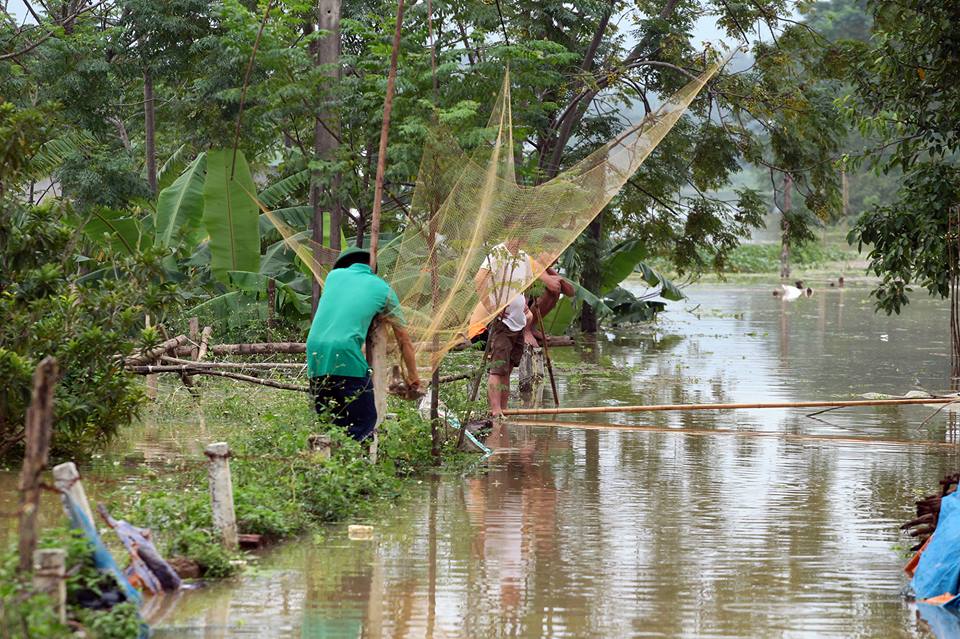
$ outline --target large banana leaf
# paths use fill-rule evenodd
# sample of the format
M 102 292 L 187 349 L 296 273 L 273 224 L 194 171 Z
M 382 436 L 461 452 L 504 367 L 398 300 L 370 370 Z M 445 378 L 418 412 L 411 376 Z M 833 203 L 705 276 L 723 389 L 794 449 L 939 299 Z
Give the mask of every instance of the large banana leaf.
M 90 218 L 83 228 L 84 234 L 92 241 L 102 246 L 109 246 L 112 250 L 133 255 L 138 255 L 141 241 L 141 227 L 139 221 L 120 212 L 107 209 L 99 209 L 93 211 Z
M 601 260 L 601 281 L 599 291 L 601 297 L 612 291 L 631 274 L 646 254 L 644 243 L 640 239 L 632 238 L 619 243 L 610 250 Z
M 207 172 L 203 193 L 204 204 L 203 219 L 208 234 L 211 257 L 211 269 L 215 277 L 222 282 L 229 283 L 228 271 L 258 271 L 260 258 L 259 209 L 252 198 L 256 192 L 250 169 L 242 153 L 237 150 L 235 171 L 231 178 L 232 150 L 223 149 L 207 152 Z
M 169 247 L 179 233 L 189 238 L 195 235 L 199 229 L 204 209 L 204 182 L 206 167 L 206 156 L 202 152 L 177 178 L 172 184 L 161 191 L 158 198 L 156 220 L 155 247 Z

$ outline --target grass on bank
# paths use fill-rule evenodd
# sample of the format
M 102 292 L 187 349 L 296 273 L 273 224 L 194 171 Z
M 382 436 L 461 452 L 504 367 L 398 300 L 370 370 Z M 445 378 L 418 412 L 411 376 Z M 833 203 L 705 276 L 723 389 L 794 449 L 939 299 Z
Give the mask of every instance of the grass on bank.
M 305 533 L 320 526 L 352 517 L 370 517 L 403 495 L 405 478 L 434 469 L 431 453 L 430 423 L 419 416 L 414 403 L 391 399 L 390 410 L 398 416 L 381 424 L 377 464 L 369 464 L 367 450 L 334 427 L 317 419 L 304 394 L 274 390 L 204 377 L 199 400 L 174 386 L 172 375 L 160 400 L 150 408 L 145 420 L 166 434 L 160 447 L 151 442 L 136 481 L 121 481 L 106 492 L 99 490 L 98 500 L 105 503 L 114 517 L 151 530 L 158 549 L 168 559 L 179 557 L 196 562 L 204 579 L 225 578 L 243 569 L 248 554 L 223 550 L 213 523 L 203 446 L 214 441 L 228 441 L 238 532 L 259 534 L 272 544 Z M 34 594 L 27 583 L 14 578 L 15 554 L 4 556 L 0 570 L 0 637 L 64 637 L 66 630 L 56 622 L 48 598 Z M 107 613 L 95 613 L 71 604 L 70 618 L 87 629 L 87 636 L 108 639 L 137 636 L 137 629 L 131 629 L 131 606 L 117 606 Z M 44 544 L 69 549 L 68 569 L 80 570 L 85 560 L 84 543 L 68 530 L 47 531 Z M 308 436 L 326 431 L 337 445 L 331 460 L 322 460 L 306 451 Z M 444 470 L 456 470 L 477 457 L 455 452 L 452 438 L 443 451 Z M 440 395 L 452 405 L 463 406 L 463 383 L 447 385 Z M 121 565 L 126 564 L 124 553 L 109 531 L 103 536 Z M 75 599 L 81 584 L 68 581 L 69 596 Z

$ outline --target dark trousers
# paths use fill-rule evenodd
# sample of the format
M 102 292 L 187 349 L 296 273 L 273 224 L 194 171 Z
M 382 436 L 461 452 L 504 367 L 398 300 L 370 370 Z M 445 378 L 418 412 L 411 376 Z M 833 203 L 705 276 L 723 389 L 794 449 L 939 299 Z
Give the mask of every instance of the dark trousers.
M 375 429 L 377 417 L 373 387 L 370 376 L 358 377 L 328 375 L 310 378 L 310 390 L 318 414 L 328 413 L 335 425 L 345 428 L 350 436 L 358 441 L 362 441 L 371 435 Z

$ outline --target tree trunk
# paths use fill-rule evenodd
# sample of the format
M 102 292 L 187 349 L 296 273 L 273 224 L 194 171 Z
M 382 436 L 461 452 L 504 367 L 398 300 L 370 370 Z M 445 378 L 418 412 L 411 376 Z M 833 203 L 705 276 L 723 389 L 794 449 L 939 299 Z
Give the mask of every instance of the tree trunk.
M 789 260 L 790 256 L 789 235 L 789 221 L 788 217 L 792 209 L 792 198 L 793 182 L 791 174 L 786 174 L 784 178 L 784 196 L 781 221 L 781 241 L 780 264 L 780 278 L 789 278 L 791 273 Z
M 329 34 L 313 44 L 315 66 L 329 66 L 327 75 L 335 81 L 339 76 L 341 0 L 317 0 L 317 27 Z M 341 211 L 338 193 L 339 179 L 334 175 L 327 188 L 322 190 L 320 183 L 320 171 L 314 171 L 311 182 L 310 199 L 313 214 L 312 237 L 316 247 L 322 246 L 324 233 L 323 218 L 324 209 L 328 207 L 331 213 L 330 248 L 340 248 L 340 235 Z M 331 106 L 332 85 L 331 92 L 321 96 L 322 104 L 318 106 L 314 130 L 314 152 L 316 160 L 333 160 L 339 144 L 334 132 L 337 128 L 335 111 Z M 320 293 L 320 282 L 313 281 L 313 311 L 317 309 Z M 315 251 L 315 259 L 320 260 L 322 256 Z
M 602 226 L 603 212 L 602 210 L 586 229 L 585 238 L 585 245 L 584 266 L 581 276 L 581 285 L 589 291 L 596 293 L 599 289 L 601 274 L 599 266 L 600 262 L 600 249 L 602 241 Z M 580 316 L 580 329 L 586 333 L 597 333 L 599 326 L 597 315 L 594 308 L 584 302 Z
M 146 176 L 151 192 L 155 195 L 158 190 L 155 139 L 155 113 L 154 86 L 151 71 L 144 70 L 144 98 L 145 120 L 145 152 Z

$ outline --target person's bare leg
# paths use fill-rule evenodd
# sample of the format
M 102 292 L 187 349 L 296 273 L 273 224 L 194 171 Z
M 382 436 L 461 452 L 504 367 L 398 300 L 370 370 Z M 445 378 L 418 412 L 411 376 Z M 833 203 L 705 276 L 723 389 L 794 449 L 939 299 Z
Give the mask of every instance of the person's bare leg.
M 509 404 L 509 394 L 510 372 L 507 375 L 502 377 L 500 392 L 500 402 L 501 414 L 503 409 L 507 408 Z
M 488 402 L 490 411 L 492 416 L 496 417 L 502 414 L 502 410 L 505 405 L 502 401 L 502 388 L 503 380 L 501 375 L 490 373 L 488 377 Z

